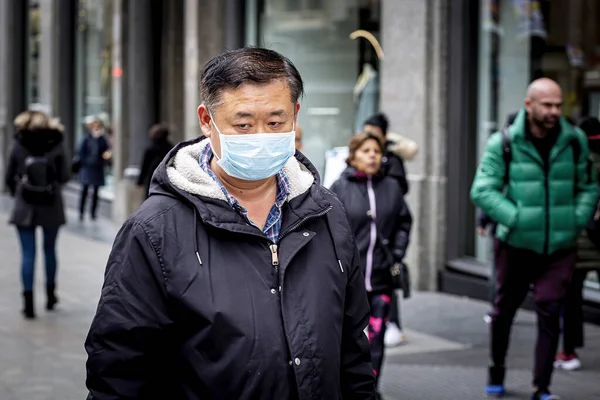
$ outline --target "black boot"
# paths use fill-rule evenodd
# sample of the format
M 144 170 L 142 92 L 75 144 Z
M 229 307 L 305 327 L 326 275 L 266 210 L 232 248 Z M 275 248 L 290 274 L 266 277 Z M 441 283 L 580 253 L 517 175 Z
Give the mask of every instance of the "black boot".
M 29 290 L 23 291 L 24 305 L 23 313 L 26 319 L 35 319 L 34 304 L 33 295 L 33 291 Z
M 46 309 L 50 311 L 54 309 L 54 306 L 58 303 L 58 299 L 55 293 L 55 289 L 56 289 L 55 285 L 48 285 L 47 288 L 47 298 Z

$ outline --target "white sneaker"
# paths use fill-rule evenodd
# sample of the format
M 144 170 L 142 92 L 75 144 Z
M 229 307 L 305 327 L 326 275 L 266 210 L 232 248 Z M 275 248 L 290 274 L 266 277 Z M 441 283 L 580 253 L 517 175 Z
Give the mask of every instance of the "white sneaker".
M 569 371 L 573 371 L 578 370 L 582 368 L 581 362 L 576 353 L 568 355 L 563 352 L 559 353 L 555 359 L 554 366 L 555 368 Z
M 386 330 L 384 339 L 384 343 L 386 347 L 395 347 L 405 343 L 407 339 L 405 334 L 399 328 L 395 323 L 388 322 L 386 326 Z

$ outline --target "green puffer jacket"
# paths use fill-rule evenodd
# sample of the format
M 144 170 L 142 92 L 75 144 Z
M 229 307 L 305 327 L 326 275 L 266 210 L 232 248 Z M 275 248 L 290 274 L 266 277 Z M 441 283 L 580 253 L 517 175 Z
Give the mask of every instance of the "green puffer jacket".
M 587 140 L 584 133 L 567 122 L 564 118 L 560 119 L 561 132 L 550 152 L 549 165 L 545 166 L 541 156 L 532 142 L 525 135 L 526 113 L 523 108 L 519 113 L 509 131 L 511 142 L 512 161 L 509 167 L 509 183 L 504 188 L 505 163 L 502 155 L 503 149 L 501 132 L 496 132 L 488 141 L 486 149 L 476 173 L 470 194 L 472 201 L 498 223 L 496 234 L 500 240 L 514 247 L 526 249 L 542 254 L 551 254 L 557 250 L 575 247 L 579 235 L 586 225 L 596 205 L 597 189 L 594 169 L 591 165 Z M 579 160 L 575 166 L 572 140 L 579 140 L 580 146 Z

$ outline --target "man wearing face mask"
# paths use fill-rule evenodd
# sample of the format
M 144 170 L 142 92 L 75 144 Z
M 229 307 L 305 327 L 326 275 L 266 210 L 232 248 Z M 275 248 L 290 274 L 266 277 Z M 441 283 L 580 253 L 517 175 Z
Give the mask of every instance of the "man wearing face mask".
M 369 321 L 369 309 L 360 262 L 347 220 L 339 200 L 319 184 L 319 176 L 310 162 L 294 149 L 295 128 L 303 86 L 299 72 L 288 59 L 269 49 L 246 48 L 223 53 L 207 63 L 201 77 L 202 104 L 197 109 L 203 137 L 176 145 L 154 173 L 148 200 L 122 226 L 109 257 L 101 299 L 86 342 L 88 400 L 118 399 L 372 399 L 375 395 L 368 340 L 363 332 Z

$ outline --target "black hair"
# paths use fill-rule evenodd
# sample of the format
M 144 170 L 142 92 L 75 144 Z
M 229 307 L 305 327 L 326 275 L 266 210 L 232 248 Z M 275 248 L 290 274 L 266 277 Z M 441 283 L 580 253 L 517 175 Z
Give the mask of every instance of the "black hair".
M 586 117 L 581 120 L 579 124 L 579 128 L 585 133 L 588 138 L 588 142 L 589 148 L 593 153 L 600 154 L 600 141 L 596 138 L 589 140 L 590 137 L 600 135 L 600 120 L 595 117 Z
M 389 123 L 389 122 L 385 114 L 381 113 L 377 113 L 366 120 L 363 125 L 370 125 L 378 127 L 381 129 L 383 134 L 386 135 L 388 131 Z
M 202 99 L 209 109 L 217 106 L 220 101 L 220 96 L 223 90 L 235 88 L 246 82 L 257 84 L 265 84 L 278 79 L 285 79 L 291 91 L 291 100 L 294 105 L 303 94 L 304 89 L 302 79 L 299 72 L 290 60 L 279 53 L 268 49 L 257 47 L 245 47 L 239 49 L 227 51 L 211 59 L 205 66 L 200 79 L 200 91 Z
M 152 140 L 165 140 L 169 137 L 170 133 L 170 130 L 168 125 L 164 124 L 155 124 L 150 128 L 149 135 Z

